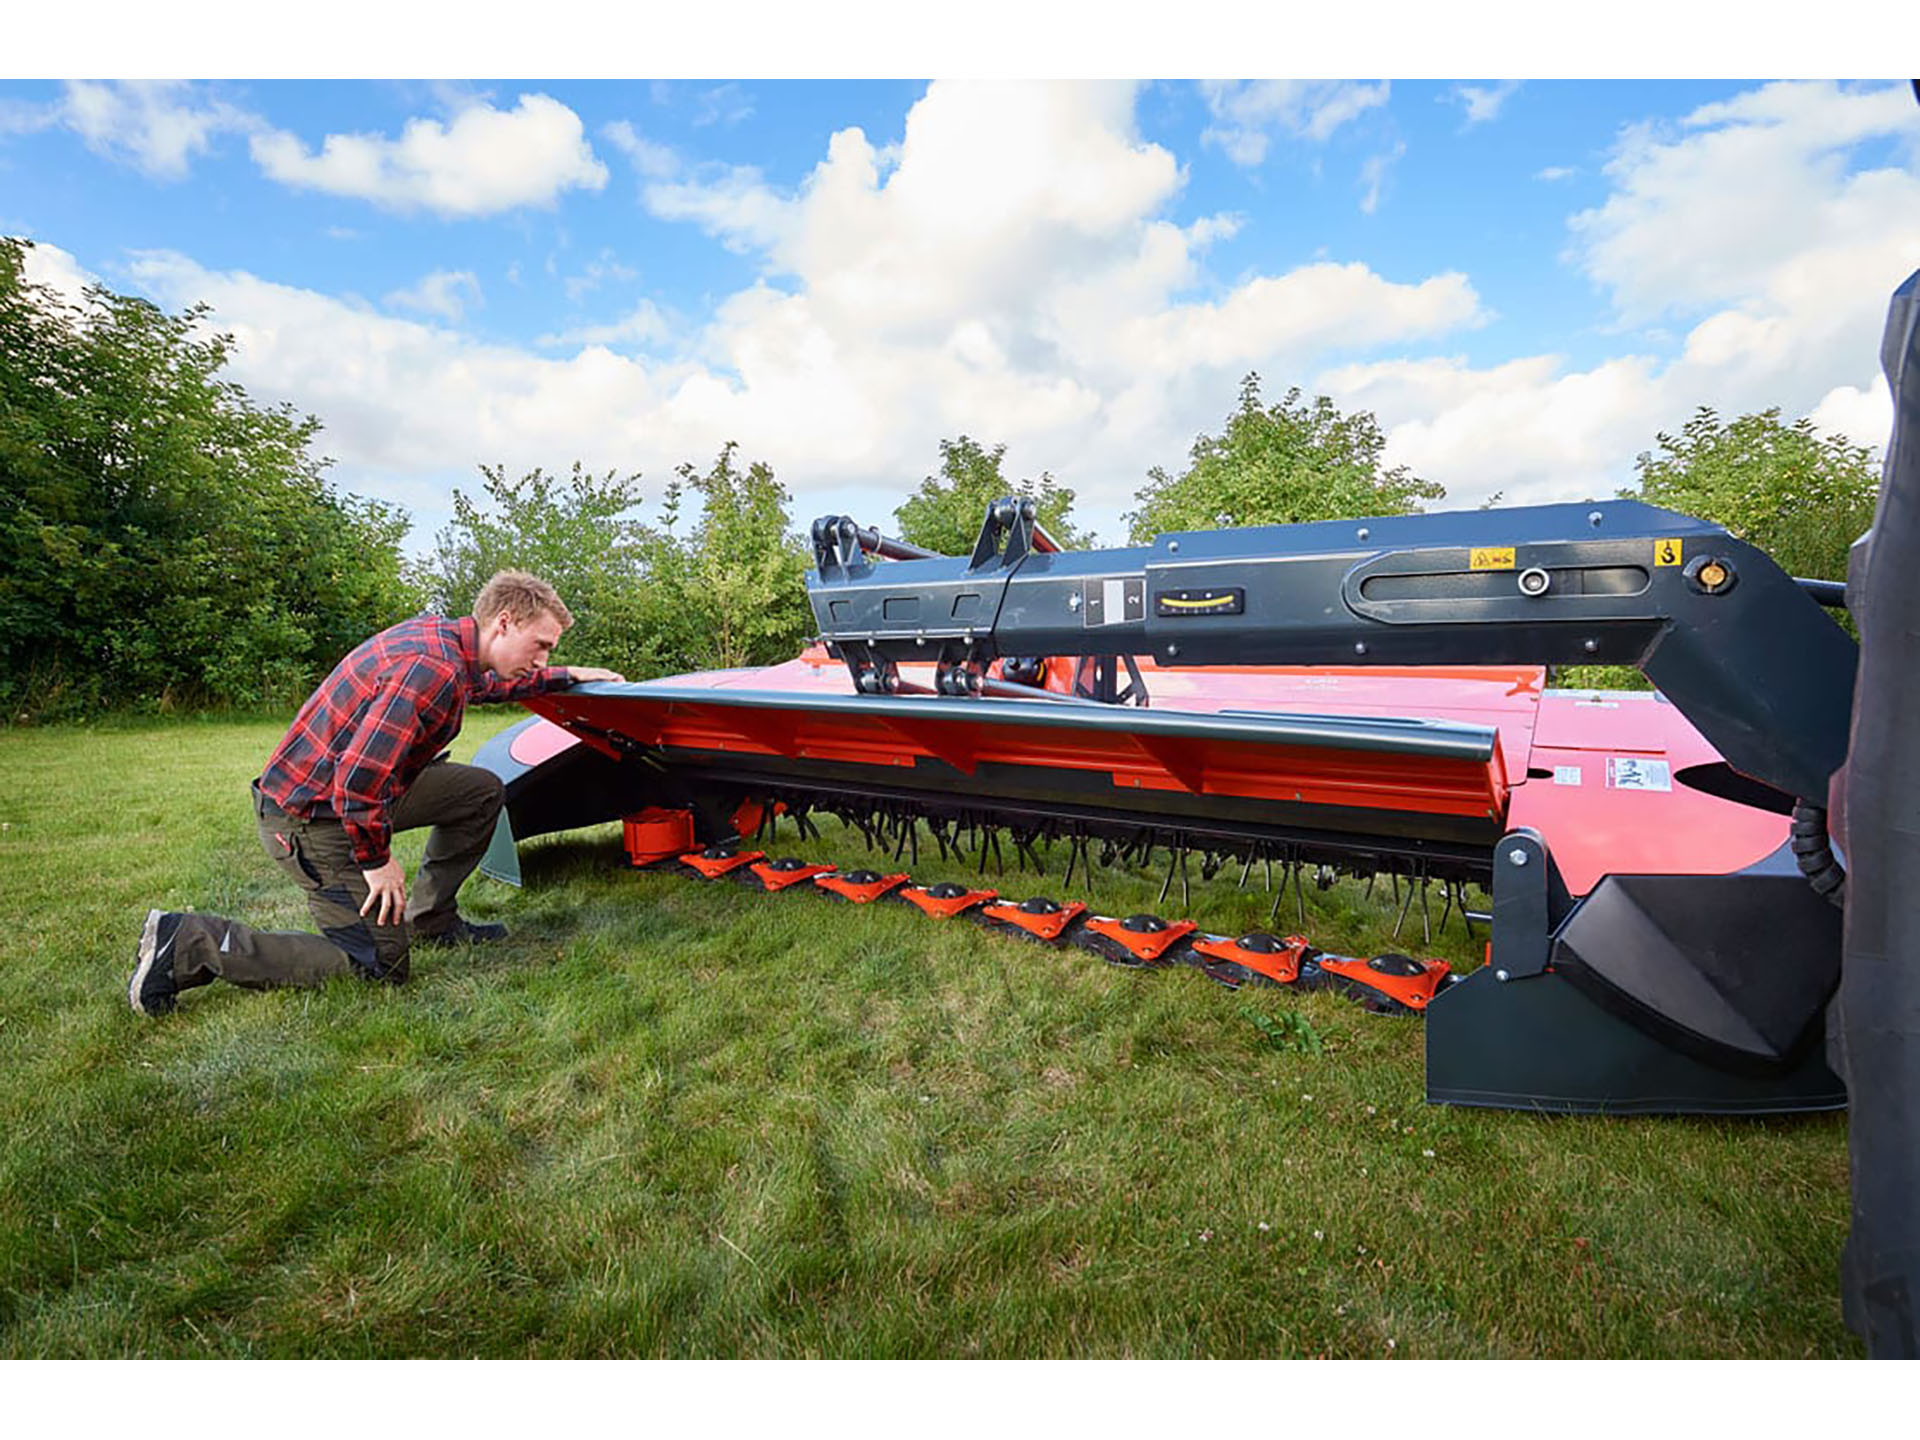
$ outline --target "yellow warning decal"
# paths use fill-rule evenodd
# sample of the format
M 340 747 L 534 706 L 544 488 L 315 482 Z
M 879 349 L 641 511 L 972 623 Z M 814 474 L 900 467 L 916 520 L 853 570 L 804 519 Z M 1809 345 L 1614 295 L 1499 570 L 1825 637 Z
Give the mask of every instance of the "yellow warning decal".
M 1479 547 L 1470 549 L 1470 568 L 1475 571 L 1498 570 L 1510 570 L 1515 568 L 1515 549 L 1511 547 Z
M 1666 538 L 1654 541 L 1654 562 L 1657 567 L 1677 566 L 1682 563 L 1682 542 L 1677 538 Z

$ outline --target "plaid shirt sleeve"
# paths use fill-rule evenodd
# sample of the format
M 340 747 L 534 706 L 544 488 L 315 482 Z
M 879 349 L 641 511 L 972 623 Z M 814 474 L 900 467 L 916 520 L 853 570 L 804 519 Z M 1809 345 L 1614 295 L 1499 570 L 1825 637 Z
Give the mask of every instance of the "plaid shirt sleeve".
M 564 667 L 542 667 L 517 680 L 505 682 L 491 671 L 486 671 L 479 682 L 473 686 L 471 698 L 474 703 L 493 703 L 517 700 L 528 696 L 568 687 L 574 683 L 571 672 Z
M 392 831 L 389 813 L 402 781 L 402 768 L 421 737 L 438 734 L 445 728 L 458 697 L 458 680 L 451 666 L 422 657 L 385 680 L 371 698 L 333 770 L 331 805 L 349 838 L 357 862 L 364 869 L 378 868 L 390 860 Z

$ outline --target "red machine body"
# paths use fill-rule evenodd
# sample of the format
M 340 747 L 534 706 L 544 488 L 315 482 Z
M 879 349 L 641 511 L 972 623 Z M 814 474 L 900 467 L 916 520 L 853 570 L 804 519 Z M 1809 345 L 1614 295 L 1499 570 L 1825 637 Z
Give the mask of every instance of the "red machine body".
M 888 777 L 929 760 L 970 775 L 985 766 L 1071 771 L 1149 816 L 1157 795 L 1273 802 L 1294 816 L 1324 811 L 1348 826 L 1373 811 L 1392 829 L 1439 816 L 1489 844 L 1507 829 L 1527 825 L 1547 838 L 1570 891 L 1582 895 L 1605 873 L 1722 874 L 1739 870 L 1776 850 L 1788 835 L 1789 817 L 1734 802 L 1702 786 L 1727 773 L 1719 755 L 1677 709 L 1653 692 L 1549 691 L 1541 667 L 1176 669 L 1139 662 L 1160 708 L 1202 715 L 1268 714 L 1427 719 L 1487 727 L 1498 737 L 1486 760 L 1468 760 L 1024 724 L 994 723 L 992 700 L 958 705 L 929 700 L 914 713 L 867 714 L 817 703 L 846 696 L 846 671 L 817 645 L 792 662 L 756 670 L 713 672 L 609 690 L 552 693 L 529 703 L 554 724 L 532 726 L 513 737 L 511 759 L 531 770 L 582 742 L 617 757 L 609 735 L 724 767 L 756 757 L 811 762 Z M 1048 687 L 1058 693 L 1066 681 L 1051 670 Z

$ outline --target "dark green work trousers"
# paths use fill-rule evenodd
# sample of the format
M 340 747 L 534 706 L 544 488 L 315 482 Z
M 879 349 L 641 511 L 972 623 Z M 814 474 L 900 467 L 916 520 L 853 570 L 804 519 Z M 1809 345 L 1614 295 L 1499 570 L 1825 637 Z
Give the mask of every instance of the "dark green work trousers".
M 403 921 L 382 926 L 360 912 L 370 892 L 343 826 L 331 815 L 302 820 L 287 815 L 253 788 L 259 838 L 267 854 L 305 894 L 320 935 L 303 932 L 263 932 L 219 916 L 191 913 L 183 917 L 173 948 L 174 979 L 181 990 L 208 983 L 217 977 L 245 987 L 318 986 L 332 976 L 347 974 L 402 984 L 409 974 L 409 933 L 429 935 L 449 929 L 457 920 L 456 894 L 486 851 L 503 801 L 502 782 L 492 771 L 442 760 L 429 765 L 390 813 L 394 832 L 431 826 L 424 859 L 410 887 Z

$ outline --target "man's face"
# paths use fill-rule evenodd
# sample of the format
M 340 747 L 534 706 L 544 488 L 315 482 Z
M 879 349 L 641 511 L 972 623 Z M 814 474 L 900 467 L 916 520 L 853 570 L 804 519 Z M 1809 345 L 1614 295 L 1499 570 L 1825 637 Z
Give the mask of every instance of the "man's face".
M 492 641 L 487 659 L 490 667 L 503 679 L 510 680 L 522 677 L 547 664 L 550 653 L 562 634 L 562 626 L 557 618 L 545 611 L 522 623 L 503 612 L 496 616 L 490 630 Z

